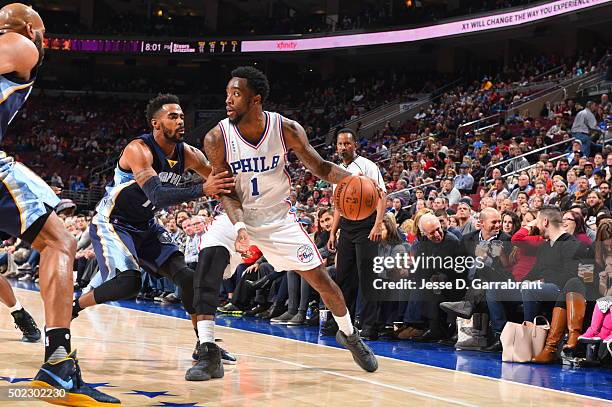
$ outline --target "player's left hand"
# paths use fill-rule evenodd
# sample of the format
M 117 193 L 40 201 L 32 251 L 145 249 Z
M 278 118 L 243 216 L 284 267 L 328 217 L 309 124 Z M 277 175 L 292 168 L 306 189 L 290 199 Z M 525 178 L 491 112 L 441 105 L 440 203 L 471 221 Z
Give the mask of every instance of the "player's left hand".
M 235 248 L 238 253 L 247 253 L 250 247 L 250 238 L 246 230 L 247 229 L 241 229 L 238 233 L 235 243 Z
M 369 235 L 369 238 L 371 241 L 378 242 L 381 240 L 382 236 L 382 226 L 383 228 L 382 222 L 374 225 Z

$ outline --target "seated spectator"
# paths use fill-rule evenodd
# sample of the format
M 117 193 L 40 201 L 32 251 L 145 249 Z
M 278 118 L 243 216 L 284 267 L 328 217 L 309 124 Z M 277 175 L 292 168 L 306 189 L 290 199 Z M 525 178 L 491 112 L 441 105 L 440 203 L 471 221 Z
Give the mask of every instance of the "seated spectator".
M 462 290 L 444 290 L 418 289 L 411 291 L 407 308 L 404 314 L 404 328 L 396 335 L 401 339 L 410 339 L 423 342 L 430 342 L 440 340 L 450 335 L 445 328 L 446 322 L 440 318 L 447 318 L 439 312 L 439 304 L 444 301 L 453 301 L 462 297 Z M 415 250 L 415 257 L 438 256 L 449 256 L 454 258 L 462 254 L 460 241 L 452 234 L 444 231 L 437 217 L 433 214 L 424 213 L 418 218 L 419 243 Z M 459 277 L 457 271 L 452 268 L 444 268 L 444 264 L 420 265 L 414 270 L 413 277 L 419 288 L 423 281 L 454 281 Z
M 563 181 L 559 180 L 554 182 L 554 192 L 550 195 L 549 204 L 551 205 L 558 206 L 562 211 L 566 211 L 570 209 L 572 202 L 572 196 L 568 193 L 566 184 Z
M 512 266 L 512 275 L 516 281 L 522 281 L 527 278 L 532 269 L 535 264 L 537 251 L 539 247 L 544 241 L 536 225 L 536 221 L 538 213 L 534 211 L 529 211 L 523 217 L 521 227 L 518 231 L 513 234 L 511 240 L 513 247 L 510 259 Z
M 530 165 L 525 157 L 515 158 L 520 156 L 522 153 L 519 147 L 515 144 L 510 146 L 510 155 L 509 159 L 514 158 L 513 160 L 504 167 L 505 173 L 515 172 L 527 167 Z
M 563 219 L 567 213 L 562 215 L 558 208 L 545 206 L 538 216 L 537 225 L 543 238 L 548 240 L 551 244 L 542 244 L 538 250 L 536 264 L 529 275 L 529 279 L 544 281 L 541 289 L 523 289 L 524 319 L 528 321 L 540 314 L 542 301 L 556 301 L 553 313 L 550 330 L 547 337 L 544 349 L 531 360 L 535 363 L 553 363 L 557 358 L 557 348 L 567 329 L 569 329 L 569 339 L 563 350 L 570 351 L 576 347 L 578 338 L 581 332 L 586 307 L 585 300 L 585 286 L 577 277 L 579 259 L 585 257 L 583 246 L 570 234 L 565 231 Z
M 573 198 L 573 202 L 586 202 L 586 200 L 588 196 L 589 188 L 588 183 L 588 179 L 583 176 L 577 179 L 577 188 Z
M 566 175 L 567 185 L 567 190 L 568 194 L 572 195 L 572 202 L 574 199 L 574 195 L 578 189 L 578 181 L 577 183 L 578 178 L 577 174 L 575 170 L 569 169 Z
M 496 209 L 488 208 L 480 213 L 481 230 L 464 236 L 465 249 L 468 254 L 482 259 L 483 267 L 476 269 L 476 274 L 471 278 L 478 278 L 484 281 L 513 281 L 514 279 L 510 271 L 511 237 L 502 231 L 502 221 L 500 213 Z M 489 346 L 484 348 L 483 351 L 490 352 L 497 352 L 501 351 L 500 335 L 507 320 L 504 301 L 507 300 L 504 290 L 489 289 L 485 291 L 486 301 L 490 316 L 493 333 L 493 337 Z
M 586 231 L 586 227 L 584 219 L 581 213 L 574 211 L 570 210 L 563 213 L 562 220 L 562 228 L 564 232 L 570 235 L 575 237 L 578 241 L 588 245 L 592 244 L 592 240 L 587 236 Z
M 403 208 L 403 204 L 401 199 L 399 198 L 393 198 L 393 206 L 390 212 L 394 214 L 396 222 L 401 225 L 404 221 L 410 218 L 410 216 L 407 210 Z
M 461 194 L 458 189 L 454 186 L 454 182 L 452 178 L 445 178 L 441 184 L 441 189 L 439 197 L 445 197 L 448 201 L 448 206 L 453 206 L 457 204 L 461 198 Z
M 518 231 L 521 226 L 521 220 L 516 213 L 510 210 L 501 210 L 502 227 L 502 231 L 506 234 L 511 237 Z
M 524 192 L 529 195 L 532 193 L 533 188 L 529 182 L 529 176 L 523 173 L 518 177 L 518 181 L 509 197 L 513 202 L 517 202 L 517 199 L 519 192 Z
M 457 223 L 457 227 L 462 234 L 465 235 L 472 232 L 476 230 L 475 220 L 472 217 L 472 210 L 470 205 L 466 202 L 461 201 L 457 207 L 457 212 L 455 216 Z
M 462 194 L 467 194 L 471 192 L 473 188 L 474 184 L 474 180 L 473 176 L 469 172 L 469 164 L 462 163 L 459 168 L 460 168 L 460 174 L 455 177 L 454 181 L 454 185 L 457 190 Z
M 590 191 L 587 197 L 586 203 L 588 208 L 587 213 L 585 220 L 586 227 L 596 230 L 596 222 L 599 214 L 610 214 L 610 211 L 605 207 L 603 195 L 597 191 Z

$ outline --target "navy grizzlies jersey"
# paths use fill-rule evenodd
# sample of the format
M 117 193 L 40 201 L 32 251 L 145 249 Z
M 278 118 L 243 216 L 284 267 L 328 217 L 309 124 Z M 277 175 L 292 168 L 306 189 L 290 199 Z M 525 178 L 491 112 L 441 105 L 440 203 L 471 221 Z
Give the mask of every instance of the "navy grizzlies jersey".
M 155 209 L 135 180 L 132 172 L 121 169 L 118 159 L 113 180 L 106 188 L 106 194 L 96 208 L 97 214 L 111 220 L 117 220 L 124 223 L 140 225 L 149 222 L 154 216 Z M 152 168 L 157 172 L 162 184 L 178 185 L 185 169 L 184 156 L 184 144 L 181 142 L 177 144 L 172 158 L 166 157 L 160 146 L 156 142 L 152 134 L 144 134 L 137 139 L 144 141 L 151 151 L 153 158 Z
M 3 75 L 0 75 L 0 146 L 1 148 L 3 138 L 6 133 L 9 124 L 17 114 L 22 105 L 24 104 L 32 89 L 35 77 L 33 76 L 26 82 L 19 79 L 10 74 Z

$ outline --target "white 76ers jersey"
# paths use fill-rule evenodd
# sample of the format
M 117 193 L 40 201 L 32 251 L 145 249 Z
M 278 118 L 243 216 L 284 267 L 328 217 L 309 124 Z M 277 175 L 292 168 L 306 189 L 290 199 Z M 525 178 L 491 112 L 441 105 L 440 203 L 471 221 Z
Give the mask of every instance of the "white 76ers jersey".
M 272 112 L 264 112 L 265 118 L 265 129 L 258 144 L 254 145 L 250 143 L 240 134 L 240 130 L 227 119 L 222 120 L 219 125 L 224 137 L 226 154 L 226 160 L 232 171 L 236 183 L 235 190 L 245 210 L 263 210 L 279 205 L 287 200 L 290 192 L 290 177 L 286 170 L 286 149 L 283 137 L 282 124 L 282 115 Z

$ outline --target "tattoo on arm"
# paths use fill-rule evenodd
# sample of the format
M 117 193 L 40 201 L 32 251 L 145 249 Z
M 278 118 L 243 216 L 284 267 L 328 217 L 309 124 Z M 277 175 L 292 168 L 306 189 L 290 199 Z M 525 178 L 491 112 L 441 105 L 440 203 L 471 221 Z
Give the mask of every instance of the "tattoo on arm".
M 211 166 L 216 173 L 227 171 L 232 174 L 231 169 L 225 158 L 225 143 L 222 135 L 218 127 L 214 127 L 205 137 L 204 142 L 204 148 L 209 160 Z M 242 204 L 234 188 L 231 193 L 226 195 L 222 195 L 220 199 L 226 212 L 232 223 L 243 222 L 244 216 Z
M 156 176 L 157 174 L 153 168 L 144 168 L 144 169 L 134 172 L 134 178 L 138 184 L 138 185 L 142 187 L 150 178 Z
M 311 170 L 313 174 L 333 184 L 337 184 L 346 177 L 352 174 L 339 166 L 331 162 L 324 160 L 308 141 L 306 133 L 300 124 L 294 121 L 288 120 L 283 120 L 283 131 L 286 145 L 288 149 L 292 149 L 307 168 Z

